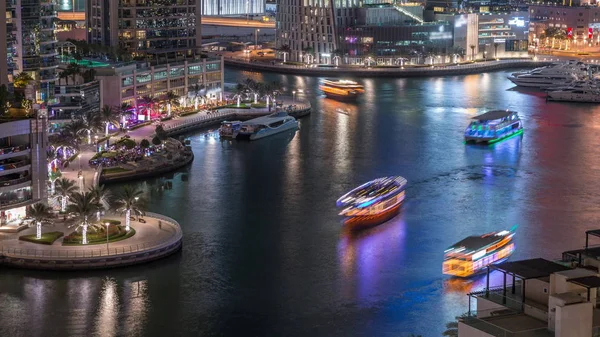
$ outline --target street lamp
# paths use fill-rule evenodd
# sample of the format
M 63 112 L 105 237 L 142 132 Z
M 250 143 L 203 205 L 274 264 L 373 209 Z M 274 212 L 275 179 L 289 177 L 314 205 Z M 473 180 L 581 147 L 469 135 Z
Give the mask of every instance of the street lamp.
M 257 37 L 258 33 L 261 30 L 259 29 L 255 29 L 255 51 L 259 50 L 258 49 Z
M 293 94 L 293 104 L 295 104 L 295 96 L 296 92 L 294 89 Z
M 139 197 L 135 197 L 135 199 L 134 197 L 136 204 L 139 199 Z M 137 221 L 139 221 L 139 213 L 137 216 Z
M 108 222 L 105 223 L 106 229 L 106 238 L 107 252 L 109 252 L 109 227 L 110 223 Z
M 249 22 L 249 0 L 246 0 L 246 14 L 247 12 L 246 19 L 246 24 L 250 23 Z

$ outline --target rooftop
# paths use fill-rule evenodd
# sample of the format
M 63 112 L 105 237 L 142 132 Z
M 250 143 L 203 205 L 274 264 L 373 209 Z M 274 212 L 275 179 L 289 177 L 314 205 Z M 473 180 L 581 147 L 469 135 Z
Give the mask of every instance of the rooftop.
M 498 233 L 490 233 L 485 235 L 479 236 L 470 236 L 452 245 L 449 249 L 456 248 L 464 247 L 466 251 L 472 251 L 480 249 L 493 243 L 501 240 L 505 236 L 494 235 Z
M 486 317 L 487 318 L 466 317 L 461 321 L 465 324 L 471 326 L 481 331 L 486 332 L 495 336 L 512 336 L 516 334 L 520 336 L 554 337 L 554 333 L 550 332 L 547 328 L 548 323 L 526 315 L 522 313 L 518 314 L 514 314 Z
M 517 114 L 517 112 L 508 110 L 492 110 L 480 115 L 473 117 L 472 118 L 472 119 L 483 120 L 495 120 L 507 117 L 511 115 L 512 114 Z
M 516 276 L 521 279 L 530 279 L 547 277 L 553 273 L 572 269 L 562 265 L 551 261 L 540 258 L 535 258 L 535 259 L 507 262 L 489 266 L 493 269 Z

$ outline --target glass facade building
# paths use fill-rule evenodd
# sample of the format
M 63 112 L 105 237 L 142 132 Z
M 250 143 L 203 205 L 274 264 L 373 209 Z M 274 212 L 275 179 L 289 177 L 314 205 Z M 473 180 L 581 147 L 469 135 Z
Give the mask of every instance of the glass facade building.
M 265 13 L 265 0 L 202 0 L 202 14 L 208 16 L 227 16 L 252 15 L 256 15 Z

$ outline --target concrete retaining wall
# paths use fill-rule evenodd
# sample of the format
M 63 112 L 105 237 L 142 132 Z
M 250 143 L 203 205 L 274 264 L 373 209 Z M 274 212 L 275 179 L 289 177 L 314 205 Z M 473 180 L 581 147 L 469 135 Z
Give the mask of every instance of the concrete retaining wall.
M 160 169 L 150 171 L 150 170 L 141 171 L 137 170 L 132 173 L 125 172 L 107 175 L 102 175 L 100 178 L 100 184 L 112 183 L 116 183 L 146 178 L 152 177 L 158 175 L 164 174 L 178 169 L 187 165 L 193 161 L 194 157 L 193 153 L 190 153 L 190 155 L 186 157 L 186 161 L 177 162 L 172 165 L 160 168 Z
M 255 71 L 262 71 L 275 72 L 281 74 L 289 74 L 313 76 L 340 77 L 394 77 L 398 78 L 405 77 L 457 76 L 505 69 L 518 68 L 537 67 L 551 64 L 553 62 L 541 61 L 534 61 L 529 59 L 521 60 L 505 60 L 493 61 L 462 65 L 436 66 L 433 68 L 426 67 L 416 68 L 405 68 L 405 69 L 393 68 L 307 68 L 299 66 L 277 65 L 272 65 L 248 62 L 229 58 L 225 58 L 224 62 L 228 66 Z

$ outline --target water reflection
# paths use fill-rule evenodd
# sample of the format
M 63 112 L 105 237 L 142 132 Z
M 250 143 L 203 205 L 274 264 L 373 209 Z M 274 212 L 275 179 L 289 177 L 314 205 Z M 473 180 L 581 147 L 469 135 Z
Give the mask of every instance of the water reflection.
M 393 282 L 387 277 L 389 272 L 393 272 L 394 268 L 402 268 L 399 262 L 404 259 L 406 225 L 402 213 L 384 224 L 359 232 L 343 229 L 338 245 L 338 256 L 340 263 L 342 277 L 341 296 L 347 300 L 358 301 L 360 305 L 369 306 L 376 300 L 376 294 L 394 289 Z
M 125 321 L 124 332 L 125 336 L 141 335 L 146 325 L 148 308 L 150 307 L 150 302 L 148 296 L 148 284 L 147 280 L 132 281 L 128 280 L 125 283 L 124 295 L 123 297 Z
M 119 302 L 119 297 L 117 293 L 117 284 L 115 280 L 111 278 L 105 278 L 102 283 L 102 289 L 100 295 L 100 300 L 99 307 L 96 313 L 95 328 L 94 335 L 105 337 L 116 336 L 118 335 L 119 319 L 119 311 L 120 307 Z

